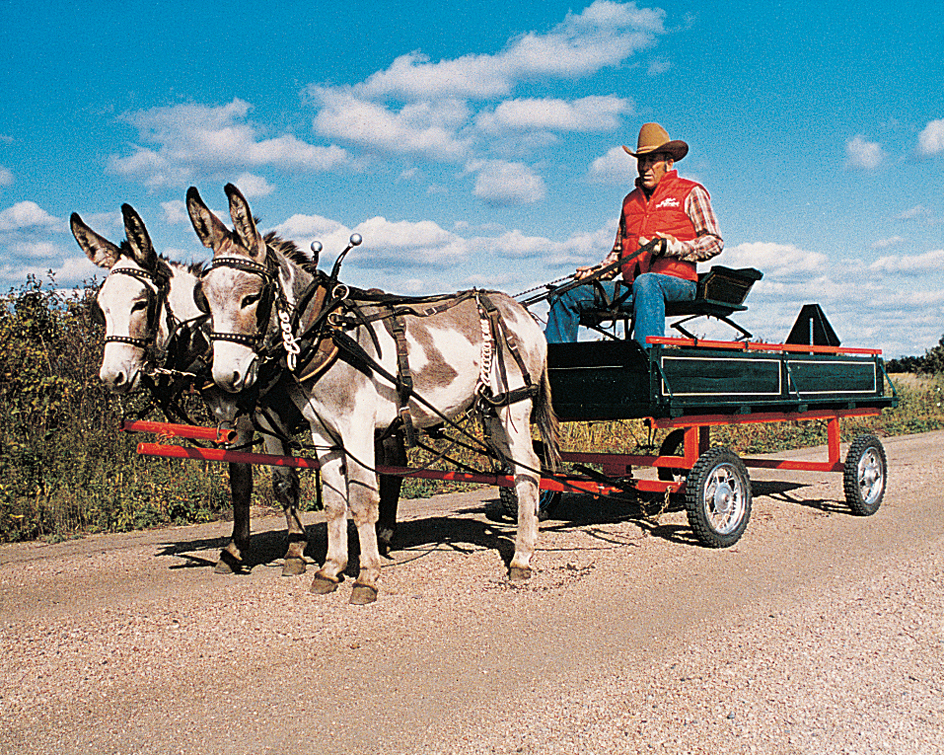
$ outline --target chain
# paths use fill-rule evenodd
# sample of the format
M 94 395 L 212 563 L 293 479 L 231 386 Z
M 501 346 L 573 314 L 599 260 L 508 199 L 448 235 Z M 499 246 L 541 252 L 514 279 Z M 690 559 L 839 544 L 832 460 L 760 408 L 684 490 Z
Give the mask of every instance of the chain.
M 163 375 L 173 377 L 180 377 L 197 378 L 201 377 L 197 373 L 182 371 L 159 367 L 154 367 L 147 373 L 151 375 Z

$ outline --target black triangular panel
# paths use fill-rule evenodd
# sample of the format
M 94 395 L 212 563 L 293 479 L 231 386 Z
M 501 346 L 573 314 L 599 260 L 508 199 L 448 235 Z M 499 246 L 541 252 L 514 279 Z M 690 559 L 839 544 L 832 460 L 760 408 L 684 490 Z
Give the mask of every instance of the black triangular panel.
M 785 343 L 792 344 L 831 346 L 836 347 L 840 346 L 840 342 L 819 304 L 806 304 L 802 308 Z

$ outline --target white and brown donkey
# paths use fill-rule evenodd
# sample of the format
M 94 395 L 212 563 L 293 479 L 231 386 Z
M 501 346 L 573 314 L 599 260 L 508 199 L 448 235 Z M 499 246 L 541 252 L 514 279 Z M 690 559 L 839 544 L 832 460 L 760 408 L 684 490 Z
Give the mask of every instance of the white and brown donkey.
M 356 526 L 360 545 L 360 568 L 350 600 L 355 604 L 375 601 L 381 565 L 374 525 L 378 518 L 378 485 L 375 470 L 374 434 L 402 418 L 402 403 L 408 404 L 410 422 L 421 429 L 460 417 L 476 404 L 484 385 L 498 406 L 484 415 L 494 444 L 512 464 L 519 507 L 515 551 L 508 568 L 511 579 L 529 578 L 538 534 L 538 487 L 540 462 L 533 448 L 530 426 L 535 421 L 547 448 L 556 449 L 556 423 L 550 402 L 544 335 L 529 313 L 509 296 L 495 292 L 466 292 L 432 313 L 403 315 L 404 333 L 399 342 L 382 319 L 356 321 L 342 332 L 327 326 L 321 334 L 342 344 L 340 357 L 311 379 L 297 378 L 288 391 L 308 422 L 321 469 L 328 530 L 327 560 L 314 577 L 312 592 L 323 593 L 336 589 L 348 560 L 346 519 L 349 512 Z M 318 322 L 318 307 L 339 294 L 331 277 L 313 273 L 270 245 L 258 231 L 247 202 L 234 185 L 225 187 L 234 228 L 232 232 L 209 210 L 194 187 L 187 194 L 188 211 L 200 241 L 214 252 L 214 259 L 202 277 L 202 293 L 212 317 L 213 379 L 220 388 L 233 393 L 251 388 L 285 339 L 277 323 L 284 321 Z M 404 349 L 413 386 L 407 402 L 395 382 Z M 500 324 L 498 337 L 489 338 L 484 306 Z M 321 296 L 311 296 L 318 285 L 332 287 Z

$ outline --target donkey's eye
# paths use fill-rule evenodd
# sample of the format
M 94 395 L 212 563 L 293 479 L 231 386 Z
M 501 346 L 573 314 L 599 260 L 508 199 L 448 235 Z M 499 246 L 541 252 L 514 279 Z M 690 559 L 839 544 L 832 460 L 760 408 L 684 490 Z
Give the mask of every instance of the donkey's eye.
M 145 300 L 134 301 L 131 308 L 132 313 L 142 311 L 146 309 L 149 303 Z
M 259 293 L 244 296 L 240 305 L 244 308 L 248 307 L 258 302 L 261 297 Z

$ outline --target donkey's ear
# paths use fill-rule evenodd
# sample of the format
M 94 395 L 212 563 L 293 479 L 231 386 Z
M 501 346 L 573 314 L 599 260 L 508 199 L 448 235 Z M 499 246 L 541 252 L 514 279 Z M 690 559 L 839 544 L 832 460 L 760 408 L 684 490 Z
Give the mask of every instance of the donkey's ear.
M 71 230 L 79 245 L 94 264 L 105 269 L 110 269 L 117 262 L 121 255 L 120 248 L 96 233 L 88 227 L 77 213 L 72 213 L 70 220 Z
M 121 208 L 124 221 L 126 235 L 135 260 L 143 269 L 153 271 L 157 263 L 157 255 L 143 221 L 135 210 L 128 204 L 123 204 Z
M 186 195 L 188 212 L 196 234 L 205 247 L 212 249 L 215 253 L 222 245 L 229 235 L 228 229 L 206 206 L 195 187 L 190 187 Z
M 235 185 L 229 183 L 223 188 L 229 200 L 230 211 L 236 233 L 242 245 L 256 262 L 262 262 L 266 254 L 265 242 L 257 229 L 256 224 L 246 199 Z

